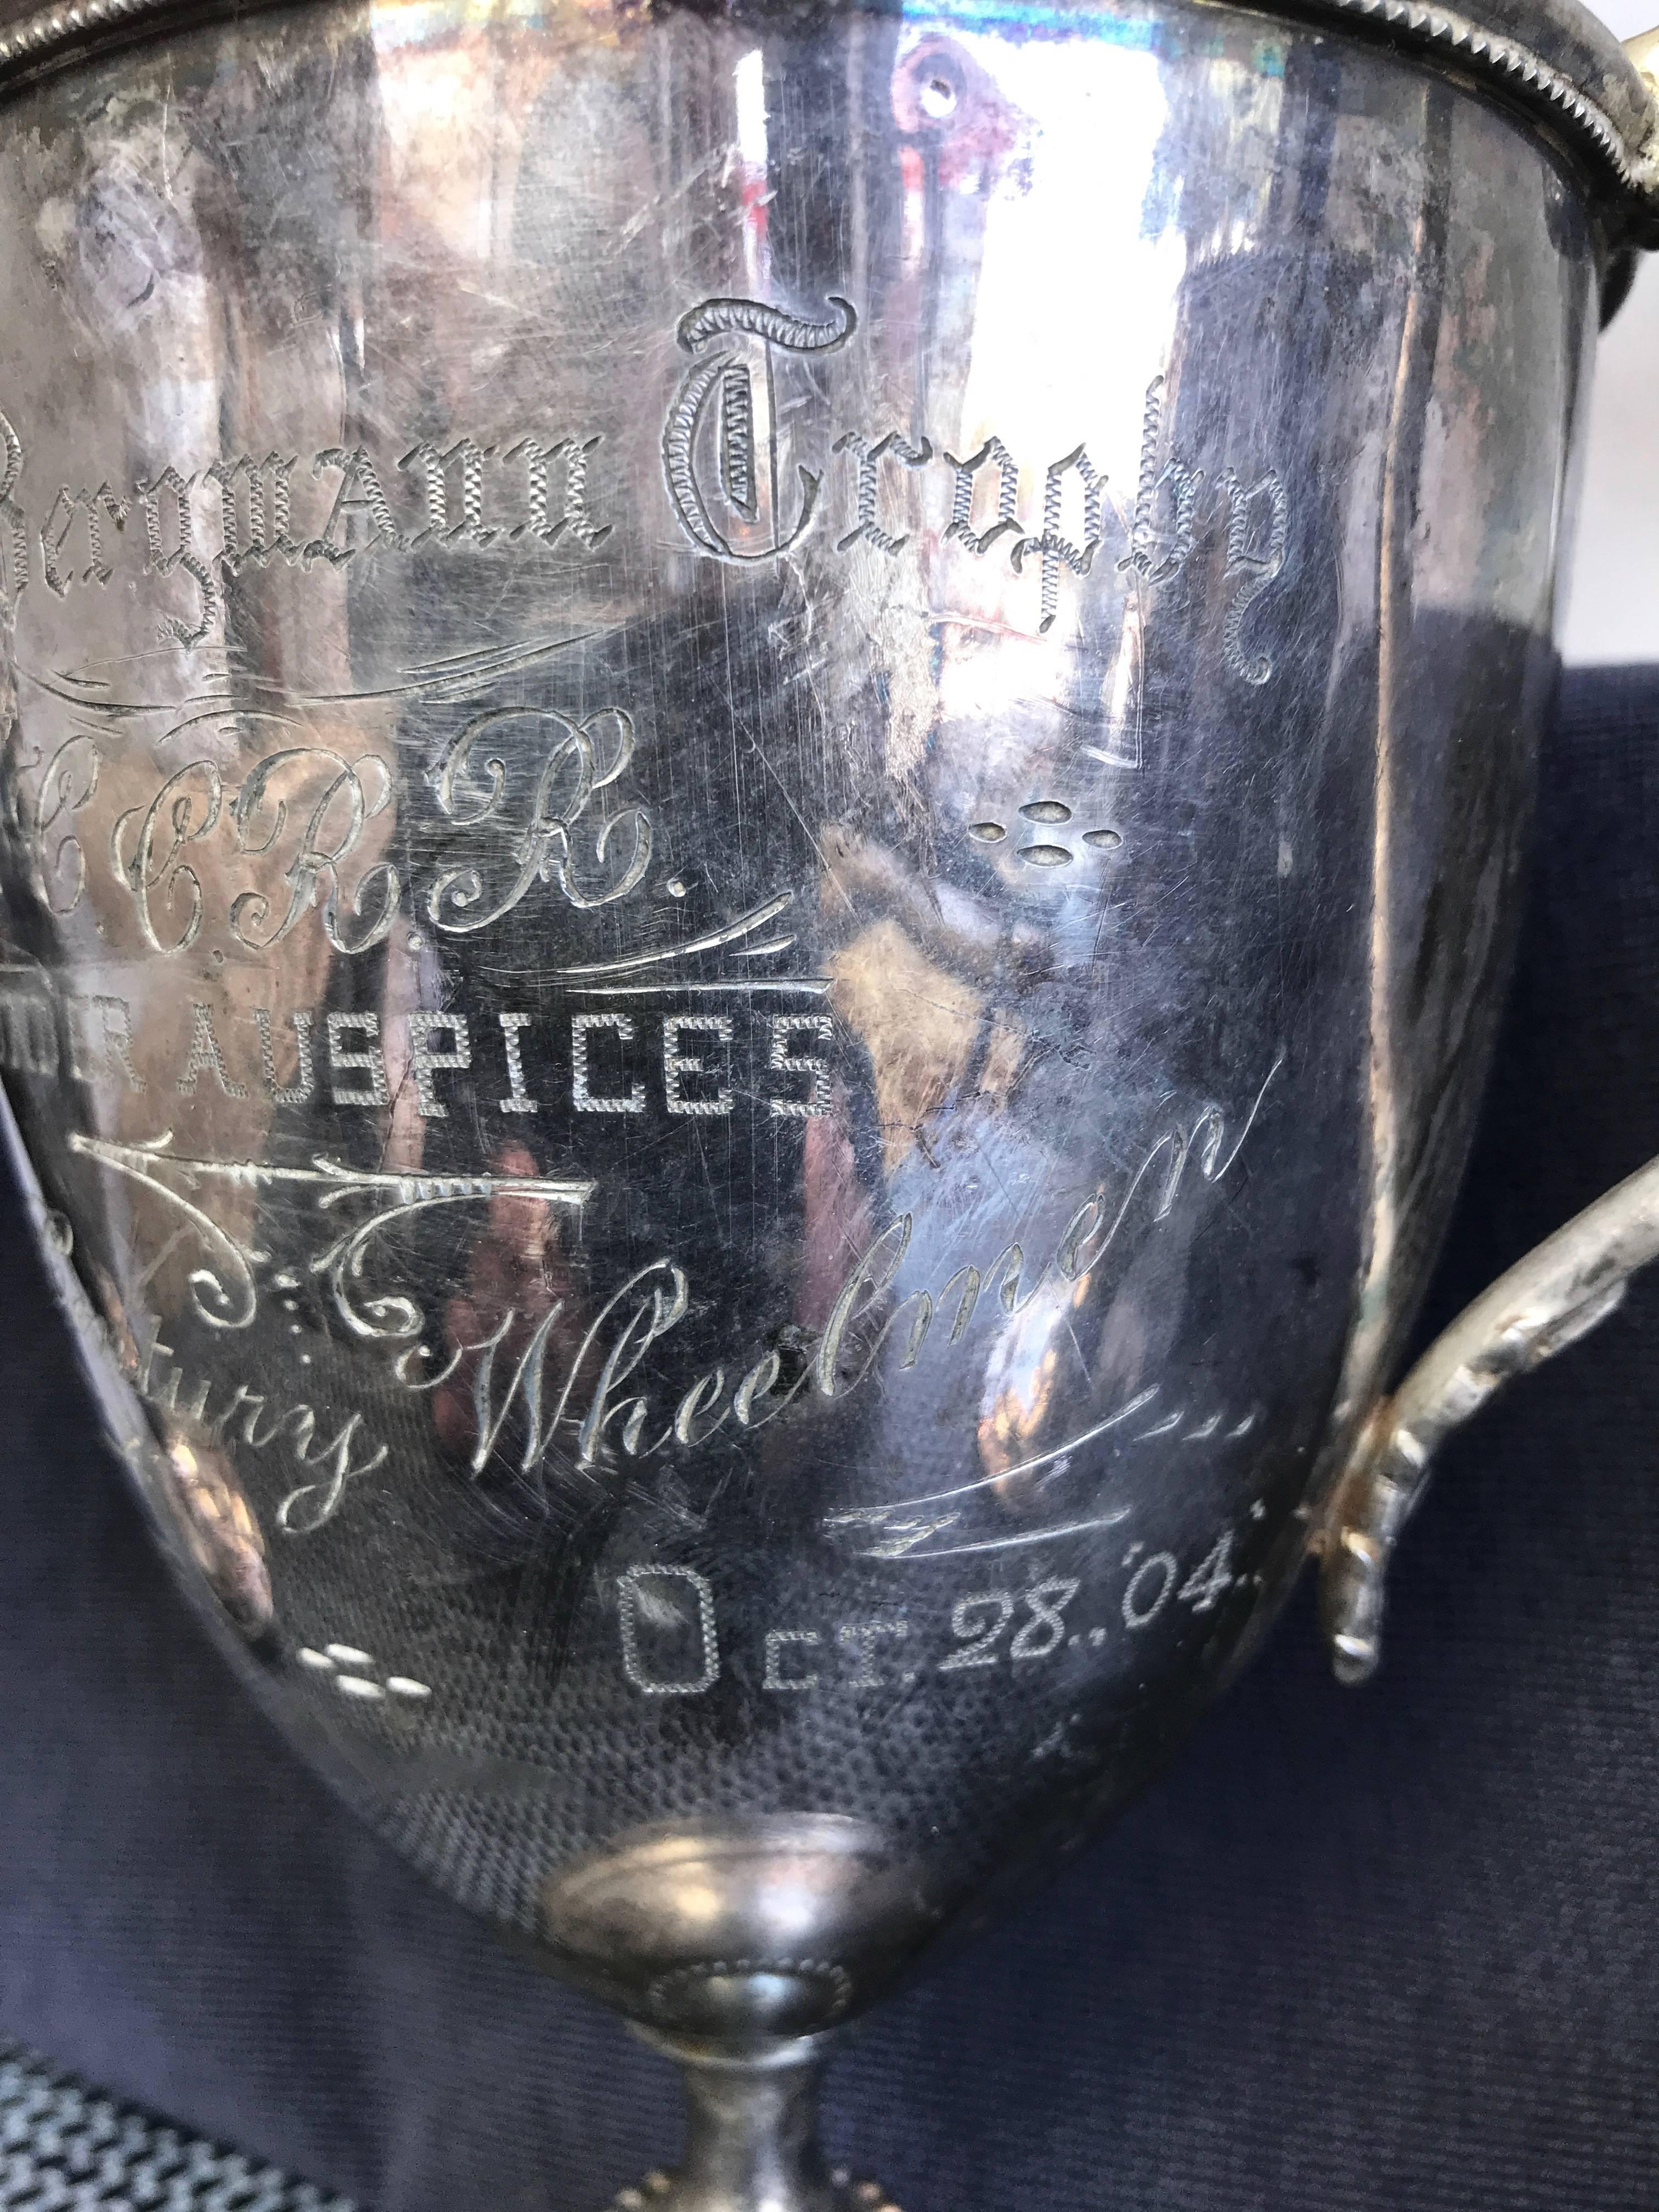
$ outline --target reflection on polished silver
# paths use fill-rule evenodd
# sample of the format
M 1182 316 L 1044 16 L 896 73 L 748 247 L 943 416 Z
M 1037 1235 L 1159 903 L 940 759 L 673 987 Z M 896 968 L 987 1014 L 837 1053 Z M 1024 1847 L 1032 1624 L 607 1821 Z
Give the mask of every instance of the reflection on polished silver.
M 1522 1263 L 1386 1398 L 1465 1154 L 1512 934 L 1586 371 L 1598 321 L 1659 222 L 1648 45 L 1626 58 L 1562 0 L 1505 0 L 1501 24 L 1393 0 L 1310 0 L 1290 19 L 1188 0 L 878 12 L 547 0 L 320 0 L 270 13 L 0 4 L 0 895 L 3 1129 L 106 1419 L 174 1564 L 256 1694 L 396 1850 L 685 2064 L 692 2120 L 684 2160 L 616 2199 L 630 2212 L 881 2212 L 883 2190 L 828 2169 L 815 2139 L 816 2075 L 834 2037 L 951 1934 L 1125 1803 L 1255 1647 L 1313 1548 L 1341 1673 L 1375 1663 L 1383 1570 L 1435 1443 L 1504 1379 L 1589 1327 L 1659 1237 L 1652 1169 Z

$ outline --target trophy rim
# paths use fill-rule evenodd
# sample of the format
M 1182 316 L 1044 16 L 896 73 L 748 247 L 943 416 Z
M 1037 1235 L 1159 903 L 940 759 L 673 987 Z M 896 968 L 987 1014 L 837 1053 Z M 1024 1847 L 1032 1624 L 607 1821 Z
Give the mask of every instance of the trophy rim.
M 1458 82 L 1492 96 L 1565 151 L 1614 246 L 1659 246 L 1659 102 L 1623 44 L 1577 0 L 1483 0 L 1474 15 L 1422 0 L 1226 0 L 1237 11 L 1334 29 L 1376 40 Z M 0 95 L 41 75 L 150 38 L 260 13 L 307 11 L 322 0 L 0 0 Z M 890 12 L 891 0 L 722 0 L 713 13 L 750 22 L 817 22 L 836 15 Z M 1054 21 L 1093 13 L 1101 0 L 1049 0 Z

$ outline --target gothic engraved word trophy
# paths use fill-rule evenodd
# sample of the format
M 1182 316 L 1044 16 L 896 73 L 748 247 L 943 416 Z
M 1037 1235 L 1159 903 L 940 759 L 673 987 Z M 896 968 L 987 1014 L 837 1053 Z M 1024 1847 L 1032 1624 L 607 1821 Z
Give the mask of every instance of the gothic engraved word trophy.
M 692 2125 L 663 2212 L 819 2212 L 881 2197 L 823 2167 L 811 2104 L 825 2045 L 994 1888 L 1026 1881 L 1133 1794 L 1253 1650 L 1311 1550 L 1339 1673 L 1375 1664 L 1387 1560 L 1437 1438 L 1502 1381 L 1592 1325 L 1659 1245 L 1659 1167 L 1620 1187 L 1498 1284 L 1392 1394 L 1390 1382 L 1465 1156 L 1511 936 L 1593 336 L 1659 225 L 1659 123 L 1642 68 L 1570 0 L 1482 0 L 1480 21 L 1417 0 L 1042 0 L 1018 7 L 325 0 L 265 10 L 149 0 L 0 1 L 0 592 L 4 745 L 0 1040 L 11 1152 L 112 1433 L 177 1568 L 264 1705 L 398 1851 L 685 2063 Z

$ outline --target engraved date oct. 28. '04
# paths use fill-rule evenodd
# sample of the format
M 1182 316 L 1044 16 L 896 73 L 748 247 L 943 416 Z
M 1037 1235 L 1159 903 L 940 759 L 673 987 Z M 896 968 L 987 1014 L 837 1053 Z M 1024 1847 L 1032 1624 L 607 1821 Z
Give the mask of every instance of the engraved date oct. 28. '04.
M 1018 1670 L 1068 1652 L 1093 1651 L 1143 1633 L 1171 1613 L 1210 1613 L 1236 1582 L 1233 1529 L 1228 1527 L 1191 1558 L 1134 1543 L 1122 1554 L 1120 1579 L 1102 1605 L 1087 1600 L 1080 1577 L 1049 1575 L 1018 1588 L 988 1587 L 959 1594 L 941 1620 L 907 1605 L 869 1619 L 768 1628 L 759 1638 L 760 1688 L 789 1697 L 878 1689 L 912 1689 L 928 1678 L 975 1676 L 986 1669 Z M 702 1696 L 714 1686 L 733 1653 L 723 1646 L 714 1586 L 700 1571 L 680 1564 L 635 1565 L 617 1578 L 616 1589 L 620 1661 L 628 1682 L 646 1697 Z

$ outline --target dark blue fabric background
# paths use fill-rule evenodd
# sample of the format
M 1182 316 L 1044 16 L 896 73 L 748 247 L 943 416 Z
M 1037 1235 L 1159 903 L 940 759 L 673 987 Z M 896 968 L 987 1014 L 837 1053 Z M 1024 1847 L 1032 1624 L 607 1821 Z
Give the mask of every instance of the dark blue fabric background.
M 830 2150 L 881 2176 L 910 2212 L 1600 2212 L 1659 2206 L 1659 1278 L 1600 1333 L 1511 1393 L 1448 1454 L 1397 1566 L 1384 1674 L 1358 1694 L 1329 1680 L 1304 1599 L 1166 1779 L 1055 1886 L 874 2020 L 836 2066 L 828 2100 Z M 538 1978 L 356 1829 L 240 1695 L 153 1559 L 86 1403 L 9 1192 L 0 1227 L 0 1364 L 5 1474 L 0 1519 L 0 2028 L 100 2083 L 392 2212 L 591 2212 L 678 2142 L 672 2074 L 592 2005 Z M 1571 680 L 1545 773 L 1534 890 L 1511 1012 L 1478 1149 L 1433 1301 L 1438 1317 L 1659 1145 L 1659 672 L 1597 672 Z

